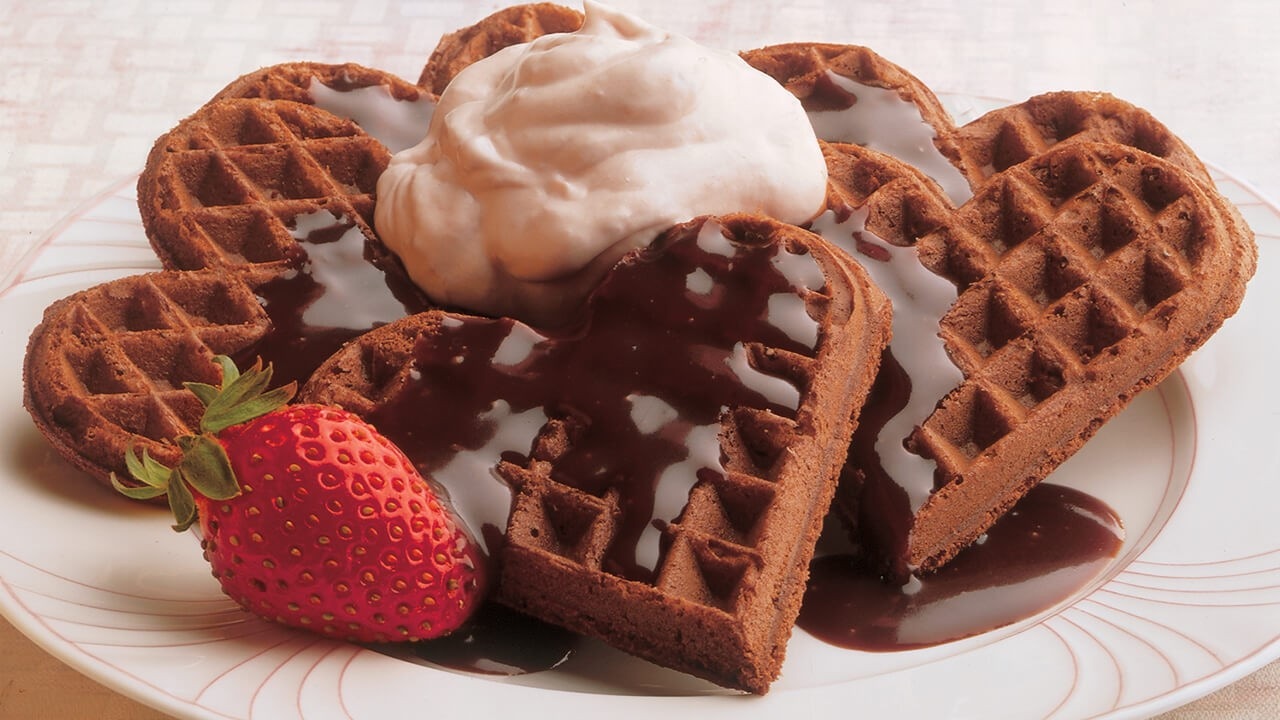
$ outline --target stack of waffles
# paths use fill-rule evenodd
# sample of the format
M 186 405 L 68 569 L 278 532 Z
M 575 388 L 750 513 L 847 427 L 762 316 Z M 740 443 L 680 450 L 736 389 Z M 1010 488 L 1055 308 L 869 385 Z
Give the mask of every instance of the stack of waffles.
M 694 219 L 623 260 L 594 296 L 583 326 L 549 335 L 506 319 L 482 318 L 431 307 L 379 241 L 371 223 L 376 179 L 399 145 L 332 95 L 367 91 L 420 120 L 460 68 L 503 47 L 581 24 L 576 11 L 542 4 L 508 9 L 441 40 L 416 86 L 369 68 L 299 63 L 266 68 L 238 80 L 156 143 L 139 182 L 139 212 L 165 271 L 106 283 L 54 303 L 31 338 L 25 365 L 26 406 L 45 436 L 72 464 L 100 480 L 123 473 L 125 451 L 138 446 L 162 462 L 176 457 L 172 438 L 192 431 L 202 407 L 182 383 L 217 381 L 216 355 L 268 359 L 305 384 L 303 399 L 340 405 L 372 419 L 397 443 L 429 448 L 416 458 L 430 475 L 449 465 L 431 442 L 463 455 L 489 443 L 450 439 L 450 432 L 537 410 L 522 446 L 502 448 L 468 482 L 493 484 L 507 495 L 488 545 L 499 569 L 495 600 L 667 666 L 753 693 L 765 693 L 780 670 L 820 527 L 832 501 L 859 544 L 896 574 L 929 572 L 961 551 L 1140 392 L 1168 375 L 1238 308 L 1257 259 L 1251 232 L 1188 148 L 1149 114 L 1111 96 L 1066 91 L 1037 97 L 956 127 L 928 86 L 864 47 L 802 43 L 748 51 L 743 58 L 797 94 L 814 118 L 830 169 L 829 218 L 804 229 L 749 215 Z M 857 421 L 903 337 L 904 302 L 867 272 L 893 248 L 949 284 L 951 299 L 924 328 L 939 339 L 953 377 L 903 436 L 890 438 L 927 463 L 927 490 L 917 503 L 887 509 L 875 500 L 895 478 L 875 447 L 884 426 Z M 820 121 L 885 100 L 909 108 L 930 137 L 925 155 L 887 153 L 848 132 L 823 132 Z M 635 434 L 612 421 L 621 406 L 638 427 L 686 451 L 662 465 L 637 450 L 622 466 L 597 454 Z M 660 477 L 684 474 L 675 505 L 658 511 Z M 649 344 L 642 362 L 622 351 L 632 329 Z M 542 398 L 529 390 L 554 374 L 563 395 Z M 317 313 L 326 304 L 359 316 L 335 322 Z M 350 294 L 333 296 L 341 278 L 367 278 Z M 584 400 L 575 384 L 603 388 L 605 401 Z M 640 377 L 664 378 L 658 385 L 628 386 Z M 460 367 L 488 379 L 468 385 Z

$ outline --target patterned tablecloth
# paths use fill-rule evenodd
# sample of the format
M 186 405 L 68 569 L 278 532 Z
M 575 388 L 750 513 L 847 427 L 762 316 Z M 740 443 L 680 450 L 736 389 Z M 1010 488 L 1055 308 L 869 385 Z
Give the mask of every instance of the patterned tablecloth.
M 138 172 L 153 140 L 233 78 L 246 71 L 285 60 L 356 61 L 415 79 L 439 36 L 497 9 L 499 3 L 456 0 L 354 2 L 162 1 L 18 0 L 0 4 L 0 265 L 0 290 L 9 284 L 31 249 L 64 217 L 109 186 Z M 1280 6 L 1267 0 L 1203 3 L 1198 0 L 1088 0 L 1054 4 L 999 0 L 966 3 L 959 0 L 772 0 L 739 4 L 722 0 L 628 0 L 615 5 L 707 44 L 736 50 L 795 39 L 865 44 L 914 72 L 936 90 L 1015 100 L 1056 88 L 1105 90 L 1150 109 L 1205 158 L 1273 198 L 1280 197 L 1280 142 L 1275 131 L 1280 104 L 1273 73 L 1280 67 Z M 75 673 L 0 621 L 0 718 L 148 718 L 160 715 Z M 1280 714 L 1280 664 L 1273 664 L 1164 718 L 1271 718 Z

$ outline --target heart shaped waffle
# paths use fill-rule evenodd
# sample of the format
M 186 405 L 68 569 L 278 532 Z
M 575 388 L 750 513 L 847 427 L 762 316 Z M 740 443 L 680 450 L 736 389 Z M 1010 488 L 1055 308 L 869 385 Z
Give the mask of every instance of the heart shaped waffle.
M 32 336 L 24 365 L 25 402 L 39 428 L 72 464 L 105 483 L 113 472 L 125 478 L 124 451 L 137 445 L 162 462 L 177 462 L 172 438 L 193 432 L 201 406 L 181 383 L 217 381 L 219 370 L 212 357 L 223 353 L 247 363 L 259 355 L 274 365 L 280 380 L 304 380 L 317 365 L 351 337 L 428 306 L 422 294 L 398 272 L 398 264 L 379 247 L 370 225 L 374 185 L 389 156 L 386 148 L 349 119 L 332 114 L 314 101 L 315 81 L 340 93 L 372 87 L 408 105 L 424 97 L 417 89 L 386 74 L 350 65 L 336 66 L 302 63 L 266 68 L 236 80 L 216 98 L 157 141 L 139 182 L 139 208 L 149 238 L 168 271 L 109 282 L 51 305 Z
M 1257 261 L 1252 235 L 1237 210 L 1216 191 L 1203 165 L 1182 141 L 1146 112 L 1106 94 L 1056 92 L 991 112 L 957 128 L 922 82 L 863 47 L 794 43 L 743 53 L 748 62 L 773 75 L 809 106 L 817 128 L 847 129 L 842 139 L 869 145 L 831 144 L 826 149 L 831 175 L 829 202 L 839 220 L 861 213 L 853 227 L 827 224 L 825 235 L 871 265 L 885 262 L 885 246 L 867 251 L 868 237 L 895 246 L 916 246 L 912 257 L 959 289 L 948 310 L 917 322 L 936 323 L 947 356 L 961 375 L 926 407 L 909 436 L 881 438 L 884 422 L 864 423 L 855 440 L 838 503 L 859 539 L 896 576 L 936 569 L 974 540 L 1142 390 L 1161 381 L 1237 309 Z M 919 148 L 865 135 L 857 114 L 882 113 L 895 97 L 903 123 L 931 130 L 933 157 L 920 161 Z M 899 439 L 932 464 L 913 464 L 908 477 L 891 477 L 885 455 Z M 913 392 L 894 358 L 887 356 L 876 397 Z M 973 197 L 957 189 L 950 170 L 964 176 Z
M 506 533 L 495 549 L 502 568 L 498 599 L 544 620 L 599 638 L 633 654 L 734 687 L 763 693 L 778 673 L 803 590 L 808 564 L 843 458 L 846 441 L 887 339 L 889 307 L 860 270 L 807 231 L 756 216 L 733 216 L 681 225 L 619 264 L 592 296 L 584 325 L 563 335 L 543 336 L 516 322 L 427 312 L 370 332 L 322 365 L 300 394 L 304 400 L 339 405 L 366 416 L 430 472 L 448 474 L 458 455 L 481 453 L 490 459 L 450 486 L 456 494 L 494 473 L 503 480 L 496 517 L 471 521 Z M 536 430 L 512 441 L 516 425 Z
M 390 157 L 385 148 L 360 130 L 355 123 L 306 104 L 266 99 L 230 99 L 211 102 L 157 141 L 138 183 L 139 208 L 146 233 L 166 269 L 219 268 L 274 276 L 297 262 L 301 250 L 288 225 L 297 216 L 326 210 L 357 225 L 369 238 L 375 186 Z
M 296 63 L 269 66 L 238 78 L 155 143 L 138 183 L 139 208 L 147 235 L 167 269 L 225 268 L 272 276 L 297 265 L 306 254 L 294 233 L 296 218 L 326 211 L 345 224 L 355 225 L 366 238 L 364 257 L 385 272 L 394 293 L 408 306 L 417 310 L 426 299 L 405 276 L 398 260 L 381 245 L 371 225 L 375 185 L 392 152 L 419 142 L 434 108 L 434 97 L 388 73 L 352 64 Z
M 377 179 L 389 161 L 389 146 L 405 146 L 407 133 L 416 142 L 434 107 L 432 97 L 390 74 L 351 64 L 288 63 L 264 68 L 241 77 L 156 142 L 138 182 L 139 209 L 147 235 L 165 267 L 174 270 L 212 269 L 251 281 L 278 330 L 270 338 L 289 337 L 288 342 L 263 353 L 278 364 L 294 367 L 278 377 L 304 379 L 326 355 L 355 334 L 430 306 L 425 296 L 408 278 L 398 260 L 378 240 L 371 224 Z
M 1137 393 L 1161 381 L 1238 309 L 1257 260 L 1251 237 L 1191 173 L 1147 153 L 1110 143 L 1079 142 L 1060 145 L 992 176 L 951 223 L 919 240 L 920 261 L 962 289 L 956 302 L 941 320 L 941 336 L 950 356 L 965 374 L 965 381 L 944 399 L 911 440 L 921 454 L 936 461 L 940 487 L 917 513 L 905 558 L 908 566 L 927 570 L 945 562 L 958 548 L 969 544 L 1033 484 L 1071 454 Z
M 41 432 L 70 463 L 107 485 L 112 472 L 126 479 L 125 453 L 135 446 L 173 467 L 182 454 L 171 439 L 195 432 L 204 409 L 199 400 L 184 388 L 183 382 L 218 382 L 221 373 L 211 358 L 217 354 L 238 355 L 253 347 L 270 333 L 271 322 L 255 296 L 252 285 L 240 277 L 212 270 L 193 272 L 160 272 L 112 281 L 69 296 L 51 305 L 30 338 L 24 361 L 24 403 Z

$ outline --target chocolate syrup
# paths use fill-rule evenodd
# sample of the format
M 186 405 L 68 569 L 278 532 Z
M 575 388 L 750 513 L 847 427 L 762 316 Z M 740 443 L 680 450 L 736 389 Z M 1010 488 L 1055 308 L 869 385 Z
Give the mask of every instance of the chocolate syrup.
M 911 649 L 949 642 L 998 628 L 1037 614 L 1068 597 L 1096 577 L 1118 552 L 1123 536 L 1120 521 L 1104 503 L 1083 493 L 1047 483 L 1037 486 L 977 542 L 936 572 L 915 578 L 903 560 L 922 488 L 907 489 L 905 481 L 937 488 L 942 481 L 931 463 L 908 468 L 927 474 L 919 478 L 890 477 L 881 452 L 903 452 L 881 441 L 889 423 L 906 410 L 913 393 L 913 377 L 905 371 L 891 348 L 884 351 L 879 372 L 859 418 L 842 475 L 838 503 L 856 521 L 858 550 L 822 555 L 811 564 L 809 584 L 798 625 L 825 642 L 855 649 L 878 651 Z M 883 255 L 883 246 L 866 244 L 866 234 L 853 233 L 851 252 L 868 256 L 864 264 L 898 262 Z
M 884 573 L 902 580 L 909 572 L 901 563 L 913 517 L 912 503 L 906 490 L 891 478 L 880 463 L 876 447 L 885 425 L 905 407 L 911 391 L 911 379 L 894 357 L 891 349 L 886 348 L 882 354 L 880 369 L 864 404 L 849 448 L 849 460 L 841 474 L 840 502 L 849 497 L 857 497 L 857 506 L 844 508 L 854 514 L 860 542 L 871 555 L 891 564 L 875 568 L 877 574 Z
M 854 106 L 859 101 L 855 94 L 837 84 L 830 73 L 824 72 L 816 75 L 811 93 L 802 99 L 802 106 L 808 113 L 846 110 Z
M 1104 503 L 1080 491 L 1044 482 L 1034 488 L 982 538 L 937 571 L 904 584 L 886 582 L 851 554 L 833 554 L 815 558 L 797 626 L 829 644 L 860 650 L 887 651 L 927 647 L 987 632 L 1044 612 L 1096 578 L 1120 549 L 1122 534 L 1120 519 Z
M 397 273 L 380 270 L 372 261 L 370 246 L 357 224 L 350 219 L 322 210 L 295 218 L 294 235 L 302 248 L 288 272 L 257 287 L 256 292 L 273 325 L 271 331 L 258 343 L 234 359 L 243 368 L 259 357 L 273 366 L 275 383 L 305 382 L 316 368 L 348 341 L 373 328 L 426 308 L 428 303 L 419 292 L 405 288 Z
M 492 602 L 486 602 L 462 627 L 445 637 L 409 645 L 384 648 L 390 654 L 409 657 L 451 669 L 486 675 L 510 676 L 551 670 L 569 658 L 582 638 L 566 630 L 544 623 Z
M 745 340 L 803 352 L 812 350 L 769 321 L 768 297 L 795 291 L 761 250 L 719 257 L 698 249 L 687 235 L 670 249 L 646 253 L 600 291 L 590 320 L 576 330 L 548 337 L 526 328 L 532 344 L 526 357 L 508 368 L 489 363 L 516 327 L 510 320 L 468 319 L 419 349 L 417 362 L 437 381 L 407 394 L 375 420 L 426 469 L 436 468 L 461 448 L 481 446 L 494 431 L 483 419 L 496 398 L 520 407 L 543 405 L 551 418 L 594 418 L 588 427 L 578 427 L 575 447 L 559 461 L 556 479 L 598 494 L 615 487 L 623 491 L 624 531 L 609 554 L 607 571 L 648 580 L 652 570 L 636 561 L 635 546 L 644 530 L 670 519 L 655 516 L 653 497 L 661 470 L 688 460 L 691 430 L 717 424 L 720 406 L 761 406 L 788 417 L 794 409 L 745 386 L 727 367 L 737 342 Z M 799 625 L 827 643 L 867 650 L 905 649 L 951 641 L 996 628 L 1043 611 L 1091 580 L 1119 547 L 1113 513 L 1092 498 L 1043 484 L 989 531 L 984 543 L 966 550 L 940 571 L 908 586 L 881 581 L 881 568 L 861 566 L 847 553 L 816 558 Z M 316 271 L 316 263 L 334 262 L 333 254 L 311 253 L 299 260 L 297 270 L 257 288 L 274 330 L 251 352 L 274 364 L 278 381 L 303 380 L 339 346 L 373 327 L 427 307 L 413 292 L 393 291 L 395 276 L 341 296 L 360 322 L 316 323 L 307 312 L 332 291 L 320 278 L 351 271 L 350 257 Z M 571 655 L 578 637 L 489 602 L 467 625 L 449 637 L 385 652 L 468 672 L 503 675 L 551 670 Z M 869 431 L 911 384 L 889 354 L 861 424 Z M 907 500 L 893 497 L 893 485 L 872 480 L 864 491 L 864 512 L 876 507 L 881 520 L 910 524 Z M 677 412 L 677 418 L 646 435 L 631 417 L 639 396 L 657 398 Z M 355 225 L 344 218 L 298 234 L 306 246 L 354 241 Z M 702 265 L 717 281 L 709 295 L 693 291 L 690 277 Z M 506 460 L 526 462 L 529 447 L 504 451 Z M 976 591 L 1008 602 L 968 602 Z M 720 472 L 717 458 L 694 473 Z M 482 529 L 491 539 L 502 531 L 495 526 Z M 450 413 L 423 412 L 423 408 L 450 408 Z M 677 349 L 695 347 L 692 359 Z M 607 389 L 607 400 L 588 397 Z M 638 470 L 622 473 L 629 462 Z
M 783 272 L 785 251 L 773 245 L 737 245 L 726 242 L 716 225 L 708 222 L 701 233 L 697 226 L 687 227 L 620 265 L 593 294 L 586 319 L 570 331 L 542 336 L 509 319 L 456 318 L 421 339 L 415 354 L 416 379 L 368 419 L 418 463 L 425 474 L 432 474 L 461 449 L 473 450 L 487 444 L 496 430 L 485 414 L 500 401 L 514 414 L 536 409 L 566 424 L 571 441 L 553 462 L 552 479 L 597 496 L 616 493 L 621 513 L 620 527 L 605 555 L 604 571 L 645 582 L 652 581 L 654 563 L 640 549 L 647 537 L 658 543 L 653 529 L 676 518 L 659 509 L 664 495 L 678 498 L 672 513 L 682 508 L 694 478 L 704 479 L 723 473 L 717 436 L 721 414 L 727 408 L 759 408 L 793 418 L 799 396 L 794 384 L 748 367 L 746 345 L 757 344 L 811 355 L 774 316 L 773 295 L 795 296 L 797 286 Z M 520 464 L 528 463 L 531 447 L 505 448 L 505 459 Z M 502 363 L 494 357 L 510 355 L 508 342 L 521 349 Z M 715 281 L 704 289 L 703 274 Z

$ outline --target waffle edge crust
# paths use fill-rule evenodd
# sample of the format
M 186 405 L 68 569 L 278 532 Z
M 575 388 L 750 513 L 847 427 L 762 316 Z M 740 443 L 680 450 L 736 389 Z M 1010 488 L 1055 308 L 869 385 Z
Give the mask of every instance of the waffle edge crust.
M 68 462 L 107 486 L 112 472 L 121 478 L 130 478 L 125 465 L 126 452 L 137 449 L 170 466 L 176 465 L 181 453 L 173 438 L 196 430 L 204 408 L 183 382 L 218 383 L 220 370 L 212 358 L 218 354 L 233 355 L 251 347 L 270 331 L 270 322 L 254 295 L 253 286 L 241 275 L 212 271 L 163 271 L 111 281 L 74 294 L 49 305 L 29 340 L 24 362 L 24 404 L 40 431 Z
M 836 505 L 856 538 L 895 574 L 934 571 L 975 540 L 1030 489 L 1075 452 L 1138 393 L 1164 379 L 1238 309 L 1258 259 L 1253 234 L 1237 208 L 1217 191 L 1205 166 L 1186 144 L 1147 111 L 1103 92 L 1053 91 L 995 110 L 957 127 L 927 87 L 901 68 L 860 46 L 797 42 L 744 52 L 747 62 L 775 78 L 810 108 L 831 101 L 827 73 L 891 91 L 917 106 L 923 121 L 935 130 L 934 145 L 968 181 L 974 196 L 957 209 L 933 182 L 902 162 L 857 145 L 824 143 L 831 179 L 828 204 L 834 209 L 868 208 L 867 229 L 894 245 L 916 245 L 921 263 L 957 286 L 959 298 L 940 321 L 940 338 L 964 380 L 906 441 L 911 449 L 937 462 L 933 494 L 915 513 L 905 540 L 879 528 L 878 509 L 863 500 L 864 472 L 857 457 L 837 494 Z
M 306 103 L 266 98 L 231 98 L 211 101 L 156 141 L 138 183 L 139 211 L 149 241 L 166 268 L 181 270 L 212 268 L 273 278 L 291 267 L 303 253 L 287 225 L 298 216 L 323 210 L 356 224 L 372 243 L 372 221 L 376 181 L 391 157 L 387 149 L 350 121 Z
M 1068 457 L 1138 393 L 1164 379 L 1238 309 L 1257 261 L 1253 234 L 1223 198 L 1185 169 L 1135 148 L 1108 143 L 1075 142 L 1054 147 L 996 175 L 956 215 L 953 222 L 922 238 L 918 245 L 922 264 L 958 284 L 960 296 L 940 322 L 943 343 L 966 379 L 942 401 L 910 441 L 923 455 L 935 459 L 943 484 L 918 513 L 908 549 L 907 563 L 927 570 L 942 563 L 976 537 L 1039 480 Z
M 581 12 L 553 3 L 530 3 L 511 6 L 497 11 L 474 24 L 443 36 L 430 56 L 418 79 L 418 86 L 437 95 L 441 94 L 456 75 L 468 66 L 509 46 L 529 42 L 545 34 L 573 32 L 580 28 L 584 19 Z
M 778 674 L 803 594 L 808 568 L 860 408 L 874 378 L 889 331 L 891 311 L 887 300 L 856 266 L 808 231 L 755 216 L 717 218 L 735 244 L 781 244 L 816 258 L 826 281 L 823 290 L 805 295 L 807 313 L 819 323 L 819 339 L 811 357 L 783 351 L 755 353 L 753 364 L 770 363 L 762 371 L 792 380 L 800 390 L 799 408 L 791 419 L 756 409 L 730 408 L 721 415 L 719 434 L 724 476 L 697 481 L 680 516 L 664 529 L 663 553 L 652 584 L 605 571 L 601 562 L 615 534 L 619 511 L 609 494 L 598 496 L 555 481 L 556 459 L 568 437 L 554 420 L 542 428 L 528 461 L 501 464 L 497 471 L 514 490 L 506 537 L 498 552 L 498 601 L 548 622 L 601 640 L 633 655 L 733 688 L 764 694 Z M 371 332 L 327 361 L 302 390 L 302 400 L 340 405 L 363 415 L 394 399 L 420 336 L 437 331 L 446 314 L 430 310 Z M 703 219 L 673 229 L 670 233 L 695 233 Z

